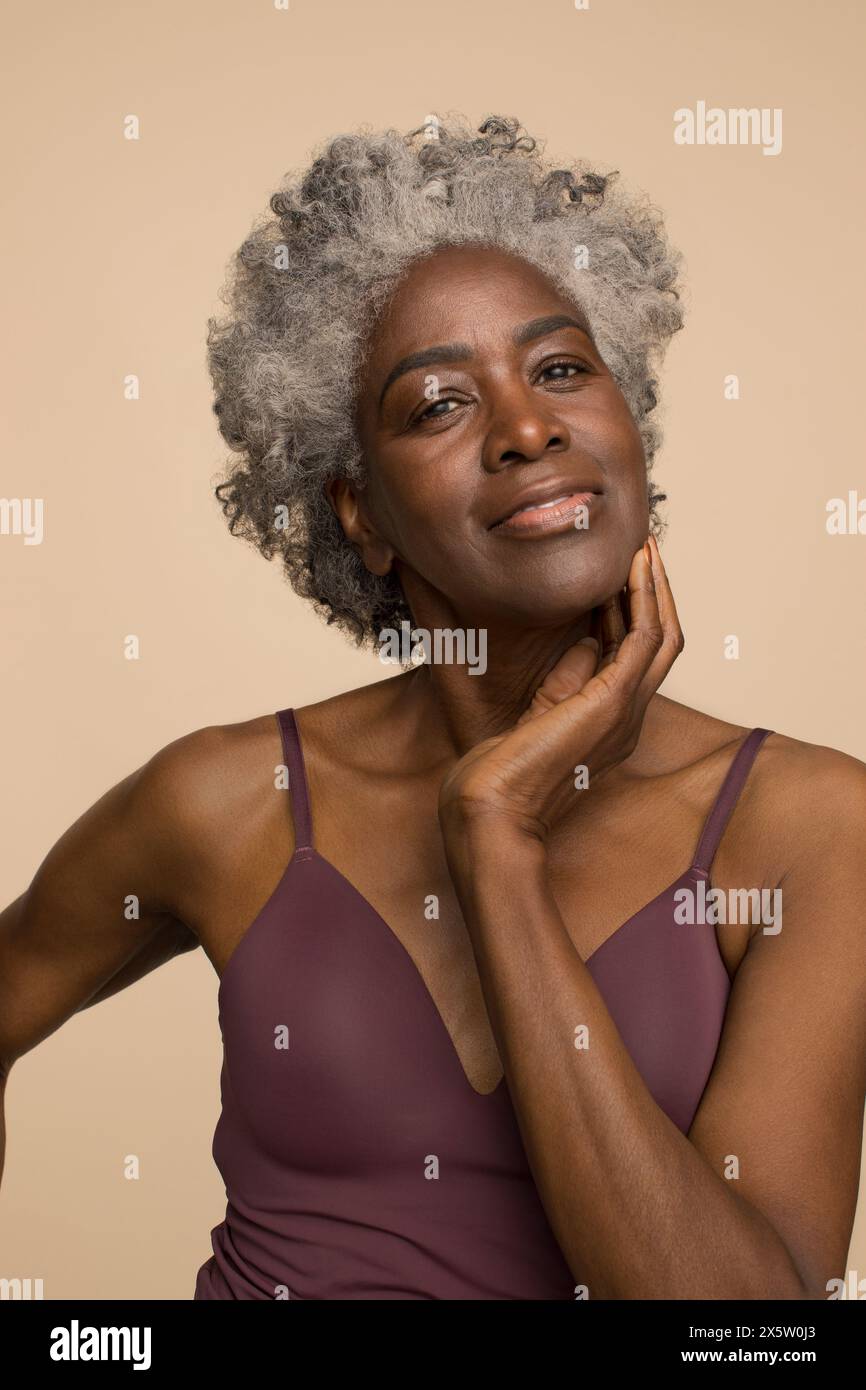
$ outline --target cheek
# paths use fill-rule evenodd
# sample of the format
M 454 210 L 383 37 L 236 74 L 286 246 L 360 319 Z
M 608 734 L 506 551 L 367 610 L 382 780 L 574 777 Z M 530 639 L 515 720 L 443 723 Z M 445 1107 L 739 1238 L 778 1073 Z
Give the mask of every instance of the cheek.
M 609 545 L 616 572 L 626 574 L 634 553 L 644 542 L 647 535 L 649 519 L 649 509 L 645 463 L 642 452 L 630 459 L 628 469 L 624 465 L 617 476 L 611 478 L 612 488 L 610 516 L 610 524 L 605 533 L 605 539 Z
M 606 410 L 601 428 L 610 462 L 621 469 L 645 472 L 645 456 L 640 431 L 624 397 L 612 381 Z
M 648 516 L 646 457 L 640 431 L 622 395 L 617 391 L 617 408 L 608 415 L 600 457 L 608 473 L 610 484 L 620 499 L 620 510 L 625 518 L 635 518 L 639 521 Z
M 404 466 L 389 477 L 381 476 L 370 490 L 370 512 L 378 532 L 397 552 L 400 558 L 427 575 L 444 572 L 454 563 L 453 557 L 465 551 L 465 528 L 472 499 L 463 496 L 457 482 L 448 470 Z

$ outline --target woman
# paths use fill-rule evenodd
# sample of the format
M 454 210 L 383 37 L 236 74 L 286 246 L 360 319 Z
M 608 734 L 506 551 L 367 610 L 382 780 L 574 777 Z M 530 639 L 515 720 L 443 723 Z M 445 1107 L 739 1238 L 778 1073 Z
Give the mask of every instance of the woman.
M 240 459 L 218 491 L 233 529 L 282 559 L 292 583 L 332 622 L 382 652 L 405 632 L 431 659 L 321 703 L 187 736 L 168 746 L 91 808 L 49 853 L 28 891 L 3 913 L 0 951 L 0 1053 L 5 1069 L 77 1010 L 111 994 L 178 952 L 200 944 L 216 968 L 225 1052 L 214 1156 L 227 1184 L 228 1208 L 196 1283 L 196 1299 L 820 1298 L 844 1268 L 857 1194 L 866 1049 L 866 945 L 859 910 L 865 888 L 866 768 L 845 753 L 721 721 L 657 693 L 684 642 L 657 540 L 661 496 L 647 481 L 657 443 L 655 366 L 681 319 L 676 260 L 655 212 L 591 171 L 550 169 L 515 121 L 491 117 L 478 131 L 432 118 L 421 131 L 342 136 L 271 200 L 272 213 L 240 248 L 226 319 L 211 324 L 209 347 L 221 431 Z M 728 558 L 707 554 L 723 584 Z

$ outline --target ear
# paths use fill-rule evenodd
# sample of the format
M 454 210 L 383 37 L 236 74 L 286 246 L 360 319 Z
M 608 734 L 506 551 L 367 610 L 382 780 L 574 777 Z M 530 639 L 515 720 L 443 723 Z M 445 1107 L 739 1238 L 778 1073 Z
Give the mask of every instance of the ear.
M 379 536 L 368 515 L 365 498 L 360 488 L 343 478 L 335 478 L 325 484 L 325 495 L 341 526 L 348 542 L 359 555 L 368 571 L 374 574 L 384 576 L 390 572 L 395 554 L 393 548 Z

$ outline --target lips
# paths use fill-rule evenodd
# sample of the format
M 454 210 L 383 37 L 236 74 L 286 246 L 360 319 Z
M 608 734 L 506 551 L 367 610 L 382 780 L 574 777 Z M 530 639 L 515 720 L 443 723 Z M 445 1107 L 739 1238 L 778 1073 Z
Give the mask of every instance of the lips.
M 542 532 L 574 524 L 579 512 L 592 507 L 600 495 L 598 488 L 560 479 L 526 489 L 515 497 L 509 510 L 492 523 L 488 529 L 492 531 L 525 532 Z

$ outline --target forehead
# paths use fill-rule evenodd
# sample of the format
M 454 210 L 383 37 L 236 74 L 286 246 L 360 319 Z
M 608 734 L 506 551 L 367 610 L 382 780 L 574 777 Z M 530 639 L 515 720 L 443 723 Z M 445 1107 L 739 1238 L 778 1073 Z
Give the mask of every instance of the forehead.
M 477 325 L 494 326 L 500 321 L 503 331 L 539 312 L 566 311 L 585 322 L 585 316 L 575 302 L 565 296 L 537 266 L 501 248 L 473 244 L 441 247 L 412 264 L 398 284 L 380 320 L 370 346 L 372 359 L 414 346 L 421 339 L 440 343 L 452 338 L 471 338 Z

